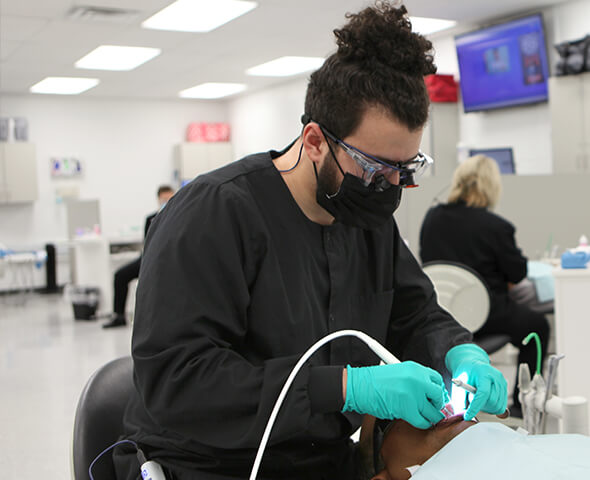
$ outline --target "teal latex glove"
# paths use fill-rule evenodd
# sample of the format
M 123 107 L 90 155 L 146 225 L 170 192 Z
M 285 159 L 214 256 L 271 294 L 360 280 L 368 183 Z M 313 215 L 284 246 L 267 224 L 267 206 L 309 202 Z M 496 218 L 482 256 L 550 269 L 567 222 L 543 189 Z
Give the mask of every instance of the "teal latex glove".
M 444 415 L 440 411 L 447 402 L 449 397 L 440 374 L 433 370 L 411 361 L 396 364 L 354 368 L 347 365 L 347 375 L 346 398 L 342 412 L 352 411 L 364 414 L 369 414 L 381 419 L 390 419 L 399 418 L 404 420 L 418 428 L 426 429 L 443 419 Z
M 490 361 L 486 352 L 475 344 L 463 344 L 451 348 L 446 355 L 445 362 L 448 369 L 452 374 L 454 379 L 463 373 L 467 373 L 468 379 L 466 383 L 476 387 L 477 391 L 471 400 L 469 407 L 465 413 L 464 420 L 472 420 L 480 410 L 492 414 L 501 414 L 505 412 L 507 404 L 507 383 L 501 372 L 490 365 Z

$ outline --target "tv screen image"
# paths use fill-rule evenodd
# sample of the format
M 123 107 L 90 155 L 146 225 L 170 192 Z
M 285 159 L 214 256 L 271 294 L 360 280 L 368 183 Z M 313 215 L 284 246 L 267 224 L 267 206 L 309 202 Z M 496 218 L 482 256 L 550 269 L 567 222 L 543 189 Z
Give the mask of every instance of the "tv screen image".
M 486 110 L 546 101 L 548 97 L 548 66 L 542 17 L 538 14 L 514 20 L 455 37 L 455 41 L 459 66 L 462 98 L 465 112 Z
M 479 149 L 469 149 L 469 155 L 472 156 L 482 154 L 495 160 L 498 165 L 501 174 L 515 174 L 515 168 L 512 148 L 507 147 L 507 148 Z

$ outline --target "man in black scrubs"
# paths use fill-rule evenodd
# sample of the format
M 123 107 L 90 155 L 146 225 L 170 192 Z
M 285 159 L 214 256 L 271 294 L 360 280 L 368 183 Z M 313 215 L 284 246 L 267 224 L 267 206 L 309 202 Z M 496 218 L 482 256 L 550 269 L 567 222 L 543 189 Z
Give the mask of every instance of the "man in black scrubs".
M 198 178 L 180 190 L 155 220 L 148 235 L 139 284 L 132 346 L 137 394 L 130 402 L 125 417 L 127 436 L 137 442 L 149 458 L 161 463 L 168 479 L 223 480 L 248 478 L 265 425 L 282 386 L 302 353 L 321 337 L 341 329 L 359 329 L 373 336 L 404 362 L 376 367 L 380 359 L 357 339 L 337 339 L 316 352 L 297 375 L 275 423 L 258 479 L 354 479 L 357 465 L 349 437 L 359 427 L 363 413 L 382 418 L 402 418 L 421 429 L 440 421 L 447 393 L 440 373 L 467 371 L 479 389 L 468 417 L 481 409 L 500 414 L 506 406 L 506 384 L 501 374 L 490 366 L 486 354 L 471 343 L 471 335 L 438 306 L 431 284 L 402 240 L 392 215 L 399 202 L 403 185 L 412 185 L 413 174 L 428 163 L 419 146 L 429 106 L 423 76 L 434 72 L 430 41 L 412 32 L 405 9 L 383 2 L 349 17 L 348 24 L 335 32 L 339 48 L 309 80 L 302 134 L 284 150 L 255 154 Z M 139 467 L 132 452 L 119 449 L 114 456 L 119 479 L 138 479 Z

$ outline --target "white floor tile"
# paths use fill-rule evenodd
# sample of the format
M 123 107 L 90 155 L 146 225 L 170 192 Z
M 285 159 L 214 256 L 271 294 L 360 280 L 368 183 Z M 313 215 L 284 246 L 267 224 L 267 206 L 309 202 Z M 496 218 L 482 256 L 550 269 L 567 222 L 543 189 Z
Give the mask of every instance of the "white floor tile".
M 100 321 L 74 321 L 72 307 L 59 295 L 28 294 L 24 303 L 18 302 L 11 296 L 0 296 L 0 406 L 0 470 L 2 478 L 25 480 L 39 479 L 60 480 L 71 478 L 71 448 L 74 413 L 81 390 L 93 372 L 111 359 L 130 354 L 131 327 L 103 330 Z

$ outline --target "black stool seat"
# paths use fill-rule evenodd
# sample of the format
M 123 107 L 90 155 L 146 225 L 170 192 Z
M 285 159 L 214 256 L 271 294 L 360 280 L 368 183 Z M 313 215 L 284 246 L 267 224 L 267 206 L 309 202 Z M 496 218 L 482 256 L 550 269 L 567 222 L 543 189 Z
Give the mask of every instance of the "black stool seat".
M 73 438 L 73 467 L 75 480 L 88 479 L 88 469 L 92 461 L 105 449 L 117 441 L 119 437 L 123 432 L 123 415 L 128 401 L 135 388 L 133 381 L 133 364 L 131 356 L 114 359 L 97 370 L 88 381 L 81 394 L 75 414 Z M 115 473 L 112 458 L 112 452 L 108 452 L 93 466 L 93 476 L 97 479 L 115 479 Z

